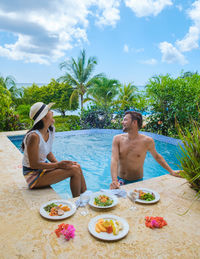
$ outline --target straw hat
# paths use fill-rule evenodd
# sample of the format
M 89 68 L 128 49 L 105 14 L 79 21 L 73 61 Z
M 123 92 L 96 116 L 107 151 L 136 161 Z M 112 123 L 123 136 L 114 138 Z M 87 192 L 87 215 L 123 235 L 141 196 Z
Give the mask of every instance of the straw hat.
M 47 105 L 42 102 L 38 102 L 34 104 L 33 104 L 30 109 L 29 117 L 34 120 L 34 124 L 32 125 L 34 125 L 38 122 L 43 118 L 44 118 L 50 109 L 54 104 L 55 103 L 50 103 Z

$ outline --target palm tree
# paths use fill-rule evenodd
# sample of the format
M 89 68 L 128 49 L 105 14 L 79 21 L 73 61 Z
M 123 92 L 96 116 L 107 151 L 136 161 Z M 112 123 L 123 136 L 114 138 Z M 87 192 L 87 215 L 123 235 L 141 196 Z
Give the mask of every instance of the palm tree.
M 0 85 L 1 85 L 5 88 L 9 90 L 11 88 L 15 86 L 16 86 L 14 77 L 11 76 L 7 76 L 5 79 L 2 75 L 0 78 Z
M 119 90 L 119 94 L 118 98 L 116 102 L 116 104 L 120 105 L 121 110 L 126 110 L 124 109 L 130 108 L 136 99 L 136 95 L 137 87 L 130 83 L 127 85 L 125 84 L 120 86 Z
M 60 64 L 60 69 L 64 69 L 66 70 L 66 74 L 58 79 L 58 80 L 63 82 L 67 82 L 73 86 L 74 90 L 72 93 L 70 100 L 70 103 L 72 103 L 73 99 L 77 97 L 77 95 L 80 96 L 81 100 L 81 109 L 83 109 L 84 96 L 87 91 L 88 88 L 93 84 L 94 80 L 102 76 L 104 74 L 98 74 L 92 77 L 92 74 L 97 63 L 96 57 L 89 57 L 87 61 L 86 58 L 86 54 L 85 50 L 82 50 L 79 57 L 78 57 L 77 61 L 73 58 Z
M 105 77 L 102 77 L 95 80 L 94 79 L 94 84 L 89 88 L 87 93 L 88 95 L 84 102 L 88 101 L 92 101 L 93 102 L 97 105 L 102 106 L 105 108 L 107 108 L 113 104 L 114 99 L 118 93 L 119 83 L 119 81 L 114 79 L 109 79 Z
M 4 88 L 10 91 L 12 99 L 18 98 L 17 97 L 20 93 L 20 89 L 17 89 L 15 81 L 15 78 L 12 76 L 7 76 L 5 79 L 2 75 L 0 78 L 0 85 Z

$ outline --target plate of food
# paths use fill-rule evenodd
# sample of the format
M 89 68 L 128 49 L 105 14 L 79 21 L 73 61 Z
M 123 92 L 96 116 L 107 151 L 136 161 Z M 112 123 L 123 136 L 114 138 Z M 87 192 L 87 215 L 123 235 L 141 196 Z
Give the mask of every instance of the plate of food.
M 129 228 L 129 226 L 126 220 L 120 217 L 110 214 L 103 214 L 105 215 L 100 215 L 95 217 L 91 219 L 88 225 L 89 232 L 95 237 L 102 240 L 112 241 L 120 239 L 124 237 L 128 234 Z
M 95 193 L 91 196 L 89 201 L 89 205 L 96 208 L 109 208 L 113 207 L 118 204 L 118 199 L 115 195 L 109 194 L 105 192 L 98 192 L 96 193 Z
M 53 200 L 43 204 L 40 208 L 40 214 L 44 217 L 48 219 L 55 220 L 60 220 L 69 217 L 75 213 L 76 209 L 76 208 L 75 204 L 69 201 L 65 200 Z
M 137 188 L 128 193 L 128 197 L 136 202 L 146 204 L 150 204 L 158 202 L 160 199 L 160 194 L 159 196 L 158 192 L 145 188 Z

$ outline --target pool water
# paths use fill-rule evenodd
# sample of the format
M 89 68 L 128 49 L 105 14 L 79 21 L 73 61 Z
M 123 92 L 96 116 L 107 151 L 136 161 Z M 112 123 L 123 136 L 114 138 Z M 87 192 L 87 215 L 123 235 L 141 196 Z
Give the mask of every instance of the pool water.
M 88 190 L 94 191 L 98 191 L 102 188 L 109 188 L 111 181 L 110 169 L 111 155 L 112 142 L 114 135 L 119 134 L 118 131 L 110 131 L 103 133 L 98 132 L 91 134 L 76 134 L 78 133 L 70 134 L 58 133 L 56 134 L 53 146 L 53 153 L 58 160 L 70 160 L 77 161 L 81 166 L 85 177 Z M 172 169 L 177 170 L 179 163 L 177 157 L 179 150 L 178 146 L 161 141 L 155 140 L 156 149 L 165 159 Z M 159 165 L 148 152 L 144 164 L 144 180 L 163 175 L 169 173 Z M 69 185 L 69 178 L 51 186 L 63 199 L 66 199 L 72 197 Z M 14 138 L 10 137 L 11 141 L 19 148 L 22 140 L 22 136 Z

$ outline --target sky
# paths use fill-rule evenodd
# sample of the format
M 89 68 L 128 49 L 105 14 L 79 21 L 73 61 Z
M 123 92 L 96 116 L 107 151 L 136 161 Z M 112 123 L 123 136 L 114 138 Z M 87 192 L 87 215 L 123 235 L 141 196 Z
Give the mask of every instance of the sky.
M 133 83 L 138 86 L 147 84 L 151 76 L 169 74 L 174 77 L 180 76 L 181 71 L 200 72 L 200 50 L 199 46 L 200 36 L 200 0 L 56 0 L 0 0 L 0 76 L 6 77 L 11 74 L 15 79 L 16 83 L 41 83 L 48 84 L 52 78 L 57 79 L 65 73 L 59 67 L 60 63 L 68 60 L 72 57 L 76 59 L 79 55 L 81 50 L 86 49 L 87 57 L 94 56 L 99 60 L 93 74 L 104 73 L 108 78 L 117 79 L 123 84 Z

